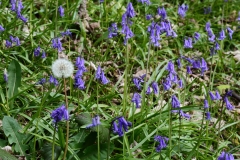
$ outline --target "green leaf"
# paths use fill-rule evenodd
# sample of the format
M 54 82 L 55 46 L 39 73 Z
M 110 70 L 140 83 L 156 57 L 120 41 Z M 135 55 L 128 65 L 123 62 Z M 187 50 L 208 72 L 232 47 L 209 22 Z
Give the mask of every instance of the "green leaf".
M 73 141 L 69 144 L 73 147 L 71 148 L 77 149 L 81 149 L 84 142 L 85 142 L 85 138 L 91 133 L 85 129 L 80 129 L 80 132 L 71 138 L 70 141 Z
M 52 144 L 50 143 L 45 143 L 42 148 L 41 151 L 42 158 L 45 160 L 52 160 Z M 60 147 L 56 145 L 55 144 L 54 151 L 54 160 L 57 160 L 59 157 L 61 153 L 61 147 Z
M 21 68 L 19 64 L 16 60 L 12 60 L 12 61 L 9 66 L 8 69 L 8 85 L 7 83 L 8 91 L 8 99 L 10 99 L 14 97 L 18 92 L 18 87 L 20 87 L 21 83 Z
M 3 160 L 17 160 L 17 158 L 16 158 L 12 155 L 4 150 L 3 151 L 0 147 L 0 158 Z
M 89 124 L 92 122 L 92 119 L 89 113 L 82 113 L 78 115 L 77 115 L 75 120 L 80 126 L 84 125 Z
M 98 148 L 97 144 L 93 144 L 95 145 L 92 145 L 88 147 L 84 150 L 84 152 L 83 156 L 79 157 L 82 159 L 87 160 L 98 160 Z M 109 147 L 109 156 L 112 153 L 114 146 L 115 145 L 111 144 L 110 145 L 108 148 L 108 144 L 100 144 L 100 159 L 106 159 L 107 157 L 107 152 Z
M 14 146 L 15 151 L 20 153 L 20 155 L 25 155 L 25 151 L 26 151 L 28 147 L 22 143 L 25 137 L 25 135 L 19 132 L 22 128 L 18 122 L 13 118 L 8 116 L 4 116 L 3 121 L 3 130 L 5 134 L 8 138 L 9 143 L 11 144 L 15 143 L 15 148 Z
M 58 129 L 59 143 L 62 149 L 66 148 L 65 147 L 65 140 L 62 128 L 59 127 Z

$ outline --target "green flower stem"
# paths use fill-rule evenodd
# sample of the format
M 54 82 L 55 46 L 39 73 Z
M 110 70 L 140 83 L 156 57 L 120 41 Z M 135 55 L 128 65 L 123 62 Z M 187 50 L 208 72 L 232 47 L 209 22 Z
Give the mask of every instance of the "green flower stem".
M 100 143 L 99 134 L 100 136 L 99 131 L 99 125 L 97 125 L 97 138 L 98 152 L 98 160 L 100 160 L 101 159 L 100 154 Z M 97 116 L 99 113 L 99 98 L 98 100 L 99 92 L 99 88 L 98 90 L 99 86 L 97 82 Z
M 171 106 L 168 102 L 169 108 L 168 106 L 169 110 L 169 118 L 170 116 L 169 123 L 169 137 L 168 135 L 169 139 L 169 159 L 171 159 L 171 155 L 172 145 L 171 136 L 172 138 L 171 134 L 172 136 L 172 117 Z
M 66 140 L 64 153 L 63 160 L 67 159 L 66 158 L 66 156 L 68 148 L 68 144 L 69 130 L 69 122 L 67 119 L 66 124 L 66 132 L 67 130 L 66 136 Z M 65 99 L 65 105 L 67 111 L 68 109 L 68 101 L 67 97 L 66 84 L 66 80 L 64 77 L 64 85 Z
M 55 153 L 54 155 L 55 143 L 55 136 L 57 125 L 58 124 L 55 124 L 54 129 L 53 137 L 52 150 L 52 160 L 54 160 L 54 157 Z
M 57 24 L 58 10 L 58 0 L 56 0 L 55 7 L 55 11 L 56 9 L 55 14 L 56 14 L 55 21 L 55 37 L 57 37 Z

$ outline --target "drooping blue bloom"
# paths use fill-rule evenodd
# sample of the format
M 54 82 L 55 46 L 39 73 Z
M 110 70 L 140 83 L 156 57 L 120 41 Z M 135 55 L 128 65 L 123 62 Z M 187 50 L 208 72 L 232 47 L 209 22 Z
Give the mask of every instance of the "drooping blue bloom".
M 127 5 L 126 12 L 126 16 L 130 18 L 133 18 L 135 16 L 135 12 L 131 2 Z
M 146 20 L 151 20 L 152 19 L 152 15 L 151 14 L 147 14 L 146 16 Z
M 151 94 L 151 88 L 152 87 L 148 86 L 146 92 L 147 95 Z
M 191 68 L 192 67 L 188 66 L 186 68 L 188 74 L 192 74 Z
M 204 99 L 204 109 L 210 108 L 209 107 L 208 100 L 206 99 Z
M 102 84 L 105 84 L 109 83 L 109 80 L 106 78 L 104 73 L 100 66 L 98 66 L 95 76 L 96 79 L 100 81 L 101 81 Z
M 181 59 L 179 57 L 177 60 L 177 64 L 178 68 L 181 68 L 182 64 L 181 63 Z
M 10 0 L 11 5 L 11 9 L 12 11 L 16 11 L 16 0 Z
M 229 101 L 227 96 L 225 96 L 223 100 L 225 102 L 227 110 L 228 109 L 229 110 L 233 110 L 234 108 L 234 107 Z
M 192 64 L 191 62 L 192 66 L 192 68 L 199 69 L 201 68 L 201 61 L 199 60 L 192 60 Z
M 141 78 L 137 77 L 133 77 L 132 81 L 133 79 L 133 82 L 139 91 L 140 89 L 141 91 L 141 83 L 145 81 Z
M 211 47 L 210 50 L 210 55 L 212 56 L 216 54 L 216 51 L 214 47 Z
M 203 59 L 205 58 L 201 58 L 201 67 L 200 65 L 201 70 L 201 74 L 202 76 L 204 72 L 208 70 L 207 64 L 205 60 Z
M 3 32 L 5 30 L 1 24 L 0 27 L 0 32 Z
M 155 82 L 152 82 L 152 86 L 154 94 L 158 94 L 159 92 L 159 88 L 157 82 L 153 81 Z
M 219 37 L 218 40 L 224 40 L 226 38 L 225 33 L 224 29 L 223 31 L 222 29 L 219 33 Z
M 46 82 L 46 78 L 43 78 L 39 80 L 36 84 L 44 85 Z
M 92 123 L 85 127 L 88 129 L 96 126 L 101 124 L 100 119 L 100 117 L 98 115 L 92 118 Z
M 186 11 L 188 10 L 188 5 L 183 4 L 179 6 L 178 9 L 178 13 L 183 19 L 186 15 Z
M 58 108 L 52 111 L 51 116 L 52 120 L 53 118 L 53 123 L 56 124 L 62 120 L 64 118 L 65 120 L 69 120 L 69 115 L 68 111 L 64 105 L 63 105 Z
M 41 51 L 41 49 L 39 45 L 38 47 L 34 49 L 34 56 L 37 57 L 40 55 Z
M 68 28 L 65 32 L 61 32 L 61 36 L 63 37 L 64 36 L 71 36 L 72 35 L 72 31 L 71 33 L 69 29 Z
M 136 108 L 140 108 L 141 104 L 141 95 L 138 93 L 134 93 L 131 101 L 134 103 L 135 103 L 136 107 Z
M 220 156 L 219 156 L 217 160 L 234 160 L 234 156 L 231 154 L 224 151 L 223 150 Z
M 220 100 L 221 98 L 221 96 L 217 90 L 216 90 L 215 94 L 216 100 Z
M 205 114 L 206 118 L 206 120 L 210 120 L 211 119 L 211 115 L 210 112 L 206 112 Z
M 17 14 L 17 18 L 18 18 L 24 22 L 25 23 L 29 20 L 21 14 L 21 12 L 24 7 L 21 0 L 15 1 L 17 0 L 12 0 L 10 1 L 11 5 L 11 10 L 15 12 Z
M 180 103 L 178 99 L 175 95 L 172 95 L 171 100 L 172 98 L 171 102 L 172 108 L 180 108 Z
M 212 101 L 216 100 L 216 99 L 215 95 L 211 92 L 209 92 L 210 97 Z
M 205 26 L 205 30 L 207 31 L 210 30 L 211 24 L 210 22 L 207 22 Z
M 205 7 L 204 10 L 204 14 L 208 14 L 211 13 L 211 7 L 209 6 L 207 7 Z
M 75 76 L 75 80 L 74 85 L 75 87 L 81 90 L 85 89 L 85 83 L 82 78 L 83 77 L 79 77 Z
M 195 31 L 194 36 L 194 37 L 197 42 L 200 38 L 200 33 L 196 32 Z
M 193 48 L 192 43 L 192 38 L 188 37 L 189 38 L 185 38 L 184 41 L 184 48 Z
M 46 54 L 44 50 L 42 52 L 42 56 L 41 57 L 42 59 L 46 58 Z
M 6 69 L 5 67 L 3 77 L 5 82 L 8 82 L 8 74 Z
M 164 90 L 166 91 L 170 89 L 172 85 L 171 80 L 168 78 L 167 77 L 163 83 Z
M 179 88 L 183 88 L 183 81 L 180 79 L 178 82 L 178 84 Z
M 215 44 L 215 48 L 213 49 L 217 50 L 220 50 L 220 45 L 216 42 Z
M 158 135 L 157 134 L 154 138 L 155 141 L 159 143 L 156 148 L 156 152 L 159 152 L 163 149 L 167 147 L 167 144 L 166 143 L 168 142 L 169 138 L 160 136 Z
M 65 16 L 64 15 L 64 9 L 61 4 L 58 9 L 60 16 L 61 17 Z
M 113 133 L 117 134 L 116 133 L 121 137 L 122 137 L 124 133 L 123 130 L 123 128 L 126 133 L 128 131 L 128 127 L 131 127 L 132 125 L 132 123 L 128 121 L 126 121 L 124 117 L 123 118 L 122 116 L 117 118 L 112 122 L 113 124 Z M 118 123 L 115 122 L 118 121 Z
M 187 118 L 185 119 L 190 119 L 191 118 L 189 114 L 185 113 L 180 109 L 179 111 L 180 117 Z
M 77 56 L 76 62 L 77 63 L 75 63 L 78 69 L 77 74 L 76 72 L 76 76 L 82 76 L 84 72 L 88 71 L 87 70 L 84 64 L 85 64 L 85 62 L 84 58 L 78 57 Z
M 168 62 L 168 64 L 166 68 L 167 71 L 169 71 L 169 73 L 176 74 L 174 67 L 174 65 L 171 60 Z
M 62 50 L 62 44 L 60 40 L 61 39 L 57 37 L 53 39 L 52 40 L 52 46 L 53 48 L 58 50 L 58 52 L 61 52 Z
M 215 37 L 216 37 L 212 30 L 210 29 L 207 31 L 208 35 L 208 40 L 211 42 L 215 42 Z
M 110 27 L 108 28 L 109 34 L 108 33 L 108 38 L 113 38 L 113 37 L 117 36 L 118 28 L 117 27 L 117 23 L 112 23 Z
M 49 83 L 51 84 L 55 84 L 53 85 L 58 86 L 59 83 L 57 79 L 51 75 L 50 74 Z
M 12 47 L 12 42 L 8 40 L 6 40 L 6 42 L 5 46 L 8 48 Z
M 232 34 L 234 33 L 233 29 L 232 31 L 230 27 L 227 27 L 227 31 L 229 35 L 230 39 L 232 39 Z
M 146 5 L 150 5 L 151 4 L 150 0 L 138 0 L 139 3 L 140 1 L 143 5 L 145 2 Z
M 122 17 L 122 23 L 121 21 L 122 27 L 122 33 L 125 34 L 124 41 L 125 46 L 126 44 L 128 39 L 129 39 L 134 36 L 134 35 L 129 26 L 132 24 L 132 23 L 129 18 L 131 18 L 127 16 L 127 13 L 124 13 Z
M 160 6 L 157 10 L 158 15 L 160 15 L 162 19 L 166 19 L 167 18 L 167 14 L 165 8 L 163 7 L 160 8 Z
M 160 36 L 161 32 L 161 28 L 157 23 L 153 22 L 152 22 L 150 26 L 148 26 L 148 31 L 150 35 L 150 40 L 152 45 L 153 44 L 155 46 L 160 46 L 159 40 L 161 40 Z

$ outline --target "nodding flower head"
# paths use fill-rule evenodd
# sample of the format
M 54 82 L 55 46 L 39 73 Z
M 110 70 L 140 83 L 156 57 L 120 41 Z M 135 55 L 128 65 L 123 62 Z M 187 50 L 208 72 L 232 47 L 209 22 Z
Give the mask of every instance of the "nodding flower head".
M 141 102 L 141 95 L 138 93 L 134 93 L 131 101 L 135 103 L 136 107 L 136 108 L 140 108 Z
M 157 11 L 158 15 L 160 15 L 162 19 L 166 19 L 167 18 L 167 14 L 166 11 L 164 7 L 160 8 L 158 8 Z
M 186 15 L 186 13 L 188 9 L 188 5 L 183 4 L 179 6 L 178 11 L 178 13 L 183 19 Z
M 232 39 L 232 35 L 234 32 L 231 28 L 227 27 L 227 31 L 229 35 L 230 39 Z
M 224 29 L 223 31 L 222 29 L 219 33 L 219 38 L 217 39 L 222 40 L 224 40 L 226 38 L 225 33 Z
M 60 16 L 63 17 L 64 15 L 64 8 L 60 5 L 58 9 Z
M 128 127 L 131 127 L 132 125 L 132 123 L 128 121 L 126 121 L 124 117 L 121 116 L 121 117 L 116 118 L 112 123 L 113 129 L 113 133 L 116 133 L 121 137 L 124 135 L 123 128 L 126 133 L 128 131 Z M 118 124 L 117 122 L 118 120 Z
M 200 33 L 196 32 L 194 34 L 195 41 L 196 40 L 197 42 L 200 38 L 201 37 Z
M 1 24 L 0 27 L 0 32 L 3 32 L 5 30 Z
M 56 59 L 58 60 L 54 61 L 51 68 L 52 68 L 52 71 L 55 77 L 60 78 L 66 78 L 70 77 L 73 73 L 74 68 L 72 62 L 68 61 L 70 60 L 64 59 Z
M 59 83 L 58 80 L 51 75 L 50 74 L 49 82 L 50 84 L 54 84 L 56 87 Z
M 146 5 L 150 5 L 151 4 L 150 0 L 138 0 L 139 3 L 140 1 L 143 5 L 145 2 Z
M 209 107 L 209 105 L 207 99 L 204 99 L 204 109 L 210 108 Z
M 184 48 L 193 48 L 192 43 L 192 38 L 188 37 L 189 38 L 185 38 L 184 43 Z
M 173 100 L 171 100 L 172 108 L 180 108 L 180 103 L 178 99 L 175 95 L 172 95 L 171 99 Z
M 217 160 L 234 160 L 234 156 L 231 154 L 224 151 L 223 150 L 220 156 L 219 156 Z
M 100 80 L 102 84 L 106 84 L 110 82 L 109 81 L 106 77 L 103 71 L 100 66 L 101 65 L 99 65 L 95 74 L 95 78 L 98 80 Z
M 69 115 L 68 111 L 64 105 L 63 105 L 58 108 L 52 111 L 51 116 L 53 120 L 54 124 L 56 124 L 62 120 L 64 118 L 65 120 L 69 120 Z
M 92 119 L 92 123 L 85 127 L 87 128 L 91 128 L 101 124 L 100 119 L 100 117 L 98 115 L 93 118 Z
M 126 13 L 127 17 L 132 18 L 135 16 L 135 12 L 131 2 L 127 5 L 127 8 Z
M 61 39 L 57 37 L 53 39 L 52 40 L 52 46 L 53 48 L 58 50 L 58 52 L 61 52 L 62 50 L 62 44 L 60 40 Z
M 211 119 L 211 115 L 210 112 L 206 112 L 205 114 L 206 118 L 206 120 L 210 120 Z
M 162 149 L 167 147 L 167 144 L 166 143 L 168 142 L 169 138 L 160 136 L 158 135 L 157 134 L 154 138 L 155 141 L 159 143 L 157 147 L 156 148 L 156 152 L 160 152 Z
M 6 67 L 4 70 L 4 74 L 3 74 L 5 82 L 9 81 L 8 80 L 8 75 Z
M 117 23 L 112 23 L 110 27 L 108 28 L 109 34 L 108 33 L 108 38 L 112 38 L 116 36 L 117 36 L 118 33 L 116 32 L 118 32 Z

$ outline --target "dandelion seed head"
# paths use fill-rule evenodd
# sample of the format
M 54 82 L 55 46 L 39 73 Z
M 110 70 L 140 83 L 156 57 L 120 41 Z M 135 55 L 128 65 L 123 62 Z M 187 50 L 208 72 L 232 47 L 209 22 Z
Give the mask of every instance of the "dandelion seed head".
M 52 71 L 55 77 L 60 78 L 66 78 L 70 77 L 73 73 L 74 68 L 72 62 L 68 61 L 70 60 L 62 59 L 57 59 L 57 60 L 53 62 L 52 67 Z

